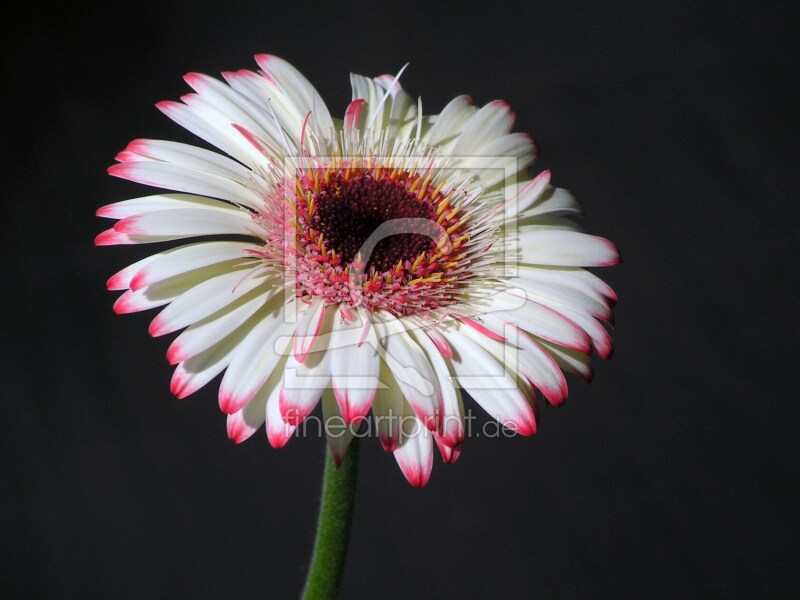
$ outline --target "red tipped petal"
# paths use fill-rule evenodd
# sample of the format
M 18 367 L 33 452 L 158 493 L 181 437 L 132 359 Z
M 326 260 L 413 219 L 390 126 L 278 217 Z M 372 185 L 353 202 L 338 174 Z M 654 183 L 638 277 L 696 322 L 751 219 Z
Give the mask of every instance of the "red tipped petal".
M 397 449 L 399 441 L 399 432 L 395 435 L 391 433 L 385 433 L 381 432 L 379 435 L 379 440 L 383 448 L 387 452 L 392 452 Z
M 139 215 L 129 217 L 117 222 L 114 226 L 114 230 L 120 233 L 131 234 L 143 234 L 147 233 L 137 226 L 137 222 L 139 219 Z
M 242 409 L 253 397 L 255 393 L 244 396 L 235 396 L 220 389 L 219 397 L 218 398 L 220 410 L 224 413 L 231 414 L 235 413 Z
M 102 232 L 96 236 L 94 242 L 95 246 L 103 246 L 125 244 L 131 243 L 127 235 L 114 229 L 109 229 Z
M 148 280 L 148 273 L 146 269 L 142 269 L 131 279 L 129 285 L 130 289 L 135 291 L 144 287 L 148 285 L 153 282 Z
M 174 373 L 170 383 L 170 392 L 179 399 L 182 399 L 194 393 L 198 388 L 191 384 L 185 376 L 180 370 L 176 370 Z
M 133 296 L 131 292 L 126 292 L 118 298 L 113 305 L 113 309 L 116 314 L 126 314 L 138 311 L 138 305 L 134 301 Z
M 460 455 L 461 449 L 460 445 L 456 447 L 451 447 L 442 439 L 438 436 L 434 436 L 435 440 L 441 456 L 444 462 L 450 464 L 455 463 Z
M 185 356 L 179 343 L 178 344 L 176 339 L 169 347 L 167 351 L 166 356 L 168 363 L 172 365 L 176 365 L 189 357 Z
M 148 329 L 148 333 L 153 337 L 158 337 L 167 333 L 168 333 L 168 328 L 159 315 L 157 315 L 151 322 Z
M 394 452 L 394 456 L 401 470 L 408 481 L 412 486 L 419 487 L 426 485 L 430 477 L 433 461 L 433 450 L 431 440 L 431 434 L 418 426 L 414 433 L 405 438 L 402 444 Z
M 109 278 L 106 283 L 106 286 L 109 291 L 117 291 L 130 289 L 129 288 L 128 274 L 122 271 L 120 271 Z
M 357 403 L 351 401 L 346 390 L 340 390 L 334 387 L 334 394 L 338 404 L 342 417 L 346 424 L 349 424 L 363 420 L 371 408 L 376 394 L 373 392 L 367 401 L 362 403 Z
M 282 448 L 291 438 L 295 430 L 295 426 L 290 425 L 285 422 L 279 412 L 277 399 L 272 394 L 268 401 L 266 411 L 266 431 L 269 442 L 274 448 Z
M 237 412 L 236 414 L 229 414 L 227 417 L 227 433 L 229 438 L 237 444 L 241 443 L 253 435 L 257 429 L 247 424 L 241 412 Z
M 279 396 L 279 409 L 281 418 L 285 423 L 296 427 L 298 425 L 312 412 L 313 408 L 309 409 L 305 406 L 298 405 L 297 403 L 292 402 L 282 389 Z

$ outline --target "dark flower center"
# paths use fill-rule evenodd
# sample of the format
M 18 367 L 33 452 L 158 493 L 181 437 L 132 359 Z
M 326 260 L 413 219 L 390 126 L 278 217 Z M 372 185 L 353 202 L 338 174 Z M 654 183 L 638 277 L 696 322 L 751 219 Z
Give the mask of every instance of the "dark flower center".
M 377 180 L 368 173 L 355 175 L 347 179 L 340 175 L 320 190 L 315 201 L 316 209 L 313 218 L 313 228 L 322 233 L 329 249 L 334 249 L 344 263 L 351 263 L 366 240 L 380 225 L 389 220 L 422 218 L 430 220 L 434 212 L 428 200 L 418 200 L 417 194 L 408 191 L 403 184 L 390 180 Z M 399 261 L 413 261 L 420 253 L 428 251 L 434 242 L 429 236 L 413 233 L 399 233 L 380 240 L 366 259 L 366 268 L 374 266 L 377 271 L 386 271 L 396 266 Z M 401 221 L 391 228 L 402 231 L 403 226 Z

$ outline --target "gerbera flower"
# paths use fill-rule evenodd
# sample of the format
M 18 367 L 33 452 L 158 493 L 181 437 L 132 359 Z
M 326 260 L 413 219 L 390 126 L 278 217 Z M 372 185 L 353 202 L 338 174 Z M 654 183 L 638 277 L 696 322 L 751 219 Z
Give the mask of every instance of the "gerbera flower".
M 228 156 L 190 145 L 160 140 L 136 140 L 118 155 L 110 175 L 173 191 L 114 203 L 99 209 L 97 215 L 118 221 L 96 238 L 96 245 L 135 244 L 198 239 L 151 255 L 110 277 L 109 290 L 126 290 L 113 305 L 116 312 L 127 313 L 165 306 L 149 325 L 153 337 L 184 330 L 170 345 L 166 358 L 176 366 L 170 389 L 179 399 L 192 394 L 224 371 L 219 388 L 219 405 L 227 415 L 228 435 L 239 444 L 264 424 L 271 445 L 282 447 L 320 401 L 332 456 L 340 463 L 357 424 L 372 410 L 378 437 L 413 485 L 425 485 L 431 471 L 434 441 L 446 463 L 456 461 L 465 435 L 462 388 L 490 415 L 515 432 L 529 436 L 537 430 L 537 394 L 553 405 L 562 404 L 568 391 L 562 370 L 591 379 L 590 353 L 607 358 L 613 350 L 606 328 L 616 296 L 607 284 L 583 268 L 617 264 L 618 252 L 610 241 L 583 233 L 568 217 L 581 211 L 568 191 L 551 187 L 547 170 L 530 180 L 527 173 L 537 150 L 530 136 L 511 132 L 515 115 L 499 100 L 477 108 L 466 95 L 455 98 L 437 115 L 425 115 L 393 76 L 351 76 L 353 98 L 342 120 L 333 118 L 316 90 L 295 68 L 276 56 L 258 55 L 259 71 L 224 72 L 224 81 L 193 72 L 184 78 L 195 92 L 157 105 L 163 113 Z

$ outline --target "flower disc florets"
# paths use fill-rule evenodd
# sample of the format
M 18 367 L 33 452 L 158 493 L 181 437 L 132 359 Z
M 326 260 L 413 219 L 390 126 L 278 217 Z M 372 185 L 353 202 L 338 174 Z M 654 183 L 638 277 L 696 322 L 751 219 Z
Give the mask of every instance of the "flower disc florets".
M 385 310 L 397 316 L 410 315 L 459 302 L 460 282 L 470 275 L 471 237 L 468 230 L 468 218 L 461 207 L 469 192 L 462 186 L 449 186 L 445 177 L 431 169 L 421 172 L 414 168 L 388 167 L 376 159 L 354 161 L 334 160 L 330 166 L 299 170 L 293 179 L 294 191 L 288 204 L 296 212 L 286 219 L 287 237 L 294 233 L 296 244 L 286 266 L 296 278 L 296 296 L 307 301 L 321 296 L 329 303 L 342 303 L 371 310 Z

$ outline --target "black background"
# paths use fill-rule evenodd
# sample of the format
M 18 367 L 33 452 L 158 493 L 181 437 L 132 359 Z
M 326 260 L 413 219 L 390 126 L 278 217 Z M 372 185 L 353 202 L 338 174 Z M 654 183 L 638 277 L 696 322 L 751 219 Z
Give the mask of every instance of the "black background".
M 800 411 L 789 381 L 797 372 L 797 303 L 791 290 L 798 239 L 796 12 L 788 2 L 554 2 L 545 5 L 398 3 L 352 5 L 249 2 L 110 2 L 95 10 L 73 3 L 7 8 L 3 37 L 3 253 L 0 574 L 5 597 L 98 598 L 190 597 L 292 598 L 301 588 L 313 536 L 323 451 L 320 439 L 293 440 L 283 451 L 273 451 L 261 433 L 239 447 L 228 441 L 213 385 L 182 402 L 168 394 L 167 339 L 151 340 L 145 329 L 154 313 L 115 317 L 105 278 L 148 252 L 146 248 L 93 248 L 93 236 L 105 227 L 92 213 L 99 205 L 148 192 L 104 174 L 115 153 L 136 137 L 193 140 L 152 106 L 190 91 L 180 78 L 184 72 L 255 68 L 251 55 L 263 51 L 283 56 L 308 76 L 338 115 L 349 101 L 348 71 L 377 76 L 411 62 L 402 84 L 433 113 L 458 93 L 470 93 L 478 104 L 502 97 L 517 110 L 517 130 L 534 133 L 543 151 L 535 169 L 553 168 L 554 184 L 570 188 L 585 205 L 587 229 L 619 243 L 625 263 L 602 273 L 620 293 L 613 360 L 600 364 L 591 387 L 573 379 L 570 399 L 562 409 L 545 408 L 539 433 L 532 439 L 470 439 L 453 467 L 437 463 L 428 487 L 413 490 L 374 439 L 362 445 L 362 470 L 343 598 L 654 597 L 774 597 L 797 584 L 799 475 L 797 433 Z

